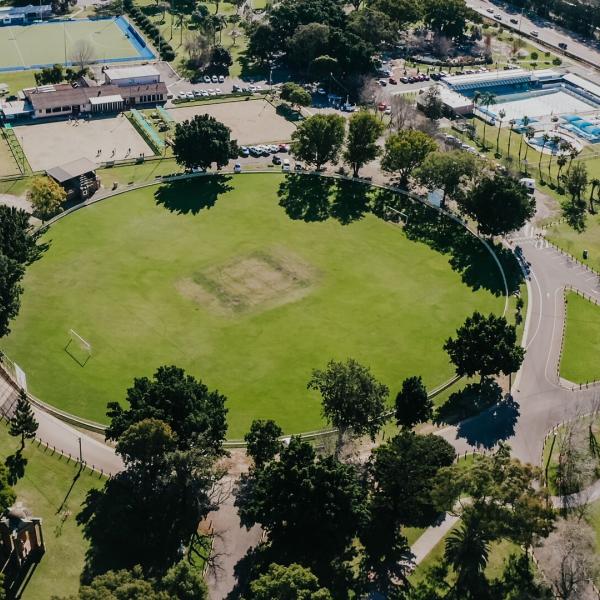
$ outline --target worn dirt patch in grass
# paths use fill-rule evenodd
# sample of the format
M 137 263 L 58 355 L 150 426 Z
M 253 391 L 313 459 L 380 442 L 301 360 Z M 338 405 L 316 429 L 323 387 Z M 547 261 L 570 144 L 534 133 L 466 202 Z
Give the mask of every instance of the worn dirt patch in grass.
M 306 296 L 315 285 L 317 277 L 316 269 L 298 256 L 283 248 L 277 248 L 237 257 L 223 265 L 214 266 L 175 283 L 179 293 L 210 311 L 226 316 L 250 312 L 259 312 L 296 301 Z

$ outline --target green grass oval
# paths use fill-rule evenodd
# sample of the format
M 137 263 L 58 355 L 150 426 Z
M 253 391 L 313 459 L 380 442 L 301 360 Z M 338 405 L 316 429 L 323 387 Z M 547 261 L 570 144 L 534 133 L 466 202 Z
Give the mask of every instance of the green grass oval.
M 230 178 L 225 192 L 211 179 L 201 179 L 168 188 L 150 187 L 127 193 L 99 203 L 57 221 L 42 238 L 50 247 L 27 271 L 21 311 L 2 347 L 26 371 L 31 392 L 54 406 L 103 423 L 107 401 L 122 400 L 134 376 L 150 376 L 160 364 L 177 364 L 228 396 L 230 438 L 240 438 L 254 418 L 275 418 L 287 433 L 312 430 L 322 426 L 319 397 L 305 388 L 313 368 L 322 367 L 331 359 L 354 358 L 367 365 L 395 393 L 404 377 L 420 373 L 429 387 L 439 384 L 454 374 L 441 345 L 473 310 L 501 313 L 505 300 L 471 281 L 469 286 L 449 264 L 450 256 L 431 249 L 427 244 L 408 240 L 403 230 L 370 214 L 349 223 L 343 217 L 310 222 L 290 218 L 277 200 L 282 176 L 253 174 Z M 92 344 L 92 357 L 82 368 L 65 349 L 72 328 Z M 476 267 L 487 280 L 501 277 L 490 256 Z

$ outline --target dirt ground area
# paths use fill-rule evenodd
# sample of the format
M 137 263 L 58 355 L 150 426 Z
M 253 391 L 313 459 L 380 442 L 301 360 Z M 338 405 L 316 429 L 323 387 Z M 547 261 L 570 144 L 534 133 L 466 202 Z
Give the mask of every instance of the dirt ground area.
M 42 121 L 16 127 L 14 131 L 22 145 L 33 171 L 48 169 L 82 157 L 85 157 L 97 163 L 139 156 L 141 154 L 152 157 L 153 152 L 123 114 L 115 117 L 57 121 L 46 123 Z
M 227 102 L 222 103 L 173 108 L 168 110 L 177 123 L 191 119 L 196 115 L 209 114 L 229 127 L 232 131 L 232 138 L 242 145 L 284 142 L 289 141 L 295 128 L 294 124 L 277 114 L 275 107 L 263 100 L 251 100 L 247 101 Z
M 228 314 L 270 308 L 294 301 L 304 296 L 310 291 L 313 278 L 313 268 L 298 258 L 286 253 L 269 254 L 264 252 L 242 257 L 228 264 L 212 267 L 205 272 L 196 274 L 177 283 L 178 292 L 213 311 Z

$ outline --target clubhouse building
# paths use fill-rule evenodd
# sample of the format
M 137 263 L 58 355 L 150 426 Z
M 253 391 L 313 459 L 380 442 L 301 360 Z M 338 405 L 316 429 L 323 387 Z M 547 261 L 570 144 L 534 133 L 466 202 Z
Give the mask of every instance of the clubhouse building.
M 38 119 L 67 116 L 93 115 L 115 113 L 135 107 L 146 105 L 163 105 L 167 100 L 167 88 L 165 83 L 161 81 L 159 72 L 149 64 L 138 67 L 108 68 L 105 73 L 105 81 L 99 85 L 87 78 L 82 78 L 75 84 L 64 83 L 23 89 L 19 110 L 9 110 L 8 103 L 4 110 L 0 100 L 0 116 L 7 120 L 12 120 L 20 117 Z

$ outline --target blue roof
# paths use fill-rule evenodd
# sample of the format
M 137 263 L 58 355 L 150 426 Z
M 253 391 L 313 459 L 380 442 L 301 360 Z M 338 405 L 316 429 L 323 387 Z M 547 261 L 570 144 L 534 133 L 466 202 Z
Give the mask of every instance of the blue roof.
M 6 14 L 10 16 L 27 15 L 25 14 L 41 13 L 39 12 L 45 13 L 52 12 L 52 5 L 39 5 L 35 6 L 30 4 L 25 6 L 17 7 L 10 7 Z

